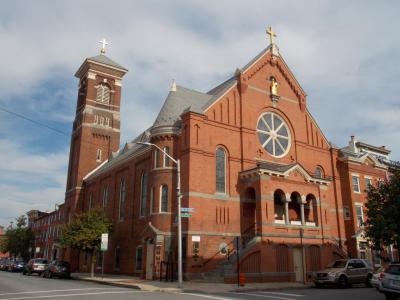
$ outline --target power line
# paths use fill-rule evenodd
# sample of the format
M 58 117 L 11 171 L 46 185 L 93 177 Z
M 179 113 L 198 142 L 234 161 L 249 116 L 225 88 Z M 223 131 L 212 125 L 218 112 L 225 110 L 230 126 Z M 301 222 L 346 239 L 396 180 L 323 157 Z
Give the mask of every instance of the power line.
M 31 122 L 35 124 L 46 128 L 56 132 L 63 135 L 70 137 L 70 134 L 64 132 L 52 127 L 37 121 L 25 116 L 15 112 L 11 111 L 0 106 L 0 110 L 8 113 L 12 115 L 16 116 L 25 120 Z
M 32 119 L 23 115 L 12 111 L 0 106 L 0 110 L 30 122 L 34 124 L 51 130 L 55 132 L 66 136 L 71 137 L 71 134 L 69 134 L 58 129 L 45 124 L 38 121 Z M 89 141 L 81 140 L 82 144 L 83 143 L 89 144 L 97 146 L 99 145 L 93 143 Z

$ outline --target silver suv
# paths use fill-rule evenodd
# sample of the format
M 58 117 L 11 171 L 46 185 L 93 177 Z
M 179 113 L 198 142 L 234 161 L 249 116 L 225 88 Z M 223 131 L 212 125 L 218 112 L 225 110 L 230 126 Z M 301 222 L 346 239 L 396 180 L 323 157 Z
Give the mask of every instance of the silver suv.
M 373 268 L 368 261 L 361 259 L 344 259 L 333 261 L 325 270 L 318 271 L 313 274 L 313 278 L 314 284 L 318 287 L 322 287 L 325 285 L 337 285 L 342 288 L 345 288 L 349 286 L 354 283 L 364 283 L 368 286 L 372 286 L 370 282 L 373 274 Z
M 400 299 L 400 263 L 392 263 L 382 274 L 380 280 L 380 284 L 378 288 L 381 293 L 385 294 L 385 296 L 387 300 L 391 300 Z

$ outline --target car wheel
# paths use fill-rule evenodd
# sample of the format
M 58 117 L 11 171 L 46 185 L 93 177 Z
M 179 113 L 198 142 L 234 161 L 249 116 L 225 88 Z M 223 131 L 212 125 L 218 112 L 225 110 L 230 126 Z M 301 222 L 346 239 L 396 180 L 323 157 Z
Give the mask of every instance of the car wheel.
M 338 284 L 340 288 L 347 288 L 348 286 L 348 282 L 347 278 L 343 275 L 342 274 L 339 278 Z
M 371 278 L 372 280 L 372 274 L 368 274 L 367 279 L 366 277 L 366 281 L 365 283 L 366 287 L 370 287 L 368 288 L 372 287 Z

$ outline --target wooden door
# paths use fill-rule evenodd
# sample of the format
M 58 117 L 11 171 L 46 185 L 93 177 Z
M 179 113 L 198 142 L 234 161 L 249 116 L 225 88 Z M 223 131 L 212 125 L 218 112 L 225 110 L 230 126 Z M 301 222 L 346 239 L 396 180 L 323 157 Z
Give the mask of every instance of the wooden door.
M 303 282 L 304 278 L 304 273 L 302 255 L 303 255 L 302 250 L 301 248 L 293 248 L 293 260 L 294 266 L 295 278 L 296 282 Z
M 154 244 L 148 242 L 147 244 L 146 263 L 146 279 L 148 280 L 152 280 L 153 278 L 153 266 L 154 248 Z

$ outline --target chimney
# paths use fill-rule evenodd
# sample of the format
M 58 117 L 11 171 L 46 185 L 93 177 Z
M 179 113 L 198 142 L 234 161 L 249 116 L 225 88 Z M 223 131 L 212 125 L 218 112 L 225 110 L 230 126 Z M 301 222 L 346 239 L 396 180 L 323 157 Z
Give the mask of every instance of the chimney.
M 357 147 L 356 146 L 356 142 L 357 142 L 354 135 L 351 135 L 351 138 L 349 142 L 349 150 L 355 153 L 358 153 L 359 152 Z

